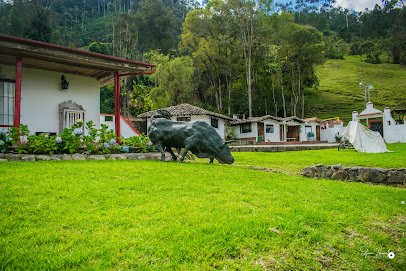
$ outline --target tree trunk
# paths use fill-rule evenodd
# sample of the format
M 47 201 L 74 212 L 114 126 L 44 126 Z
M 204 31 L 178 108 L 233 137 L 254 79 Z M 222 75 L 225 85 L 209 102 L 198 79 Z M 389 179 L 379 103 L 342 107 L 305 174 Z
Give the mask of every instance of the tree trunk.
M 222 111 L 222 86 L 220 78 L 218 80 L 219 88 L 218 86 L 219 92 L 219 113 L 222 113 L 223 109 Z
M 112 11 L 112 18 L 113 32 L 113 56 L 115 56 L 115 36 L 114 21 L 114 14 Z
M 272 77 L 272 85 L 273 95 L 273 99 L 275 110 L 275 115 L 273 116 L 277 117 L 277 105 L 276 101 L 275 92 L 274 80 Z
M 280 56 L 280 49 L 278 49 L 278 58 L 279 74 L 279 78 L 281 87 L 281 91 L 283 104 L 284 118 L 286 118 L 286 108 L 284 92 L 283 83 L 282 70 Z
M 231 114 L 231 84 L 230 80 L 226 77 L 226 81 L 228 93 L 228 112 L 227 110 L 229 117 Z

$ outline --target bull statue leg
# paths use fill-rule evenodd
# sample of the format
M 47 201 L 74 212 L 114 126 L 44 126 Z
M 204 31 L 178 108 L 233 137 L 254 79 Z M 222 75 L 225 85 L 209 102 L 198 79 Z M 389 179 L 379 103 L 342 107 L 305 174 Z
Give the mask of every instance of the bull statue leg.
M 164 146 L 163 148 L 162 143 L 158 143 L 157 145 L 156 143 L 156 146 L 159 150 L 161 153 L 161 161 L 165 161 L 165 157 Z
M 186 144 L 186 146 L 185 146 L 181 159 L 177 162 L 181 163 L 183 162 L 185 157 L 188 152 L 188 151 L 191 146 L 191 144 Z
M 171 147 L 166 147 L 166 150 L 171 154 L 173 161 L 176 161 L 177 159 L 176 155 L 173 153 L 175 152 L 173 152 Z

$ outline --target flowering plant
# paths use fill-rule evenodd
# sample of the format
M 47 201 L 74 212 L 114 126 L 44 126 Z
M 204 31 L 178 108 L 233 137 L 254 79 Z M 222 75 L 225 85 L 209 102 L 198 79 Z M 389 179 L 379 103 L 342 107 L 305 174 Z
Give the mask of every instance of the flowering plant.
M 83 133 L 83 129 L 81 128 L 77 128 L 73 130 L 75 131 L 73 133 L 76 135 L 82 135 Z
M 56 137 L 55 141 L 57 144 L 61 144 L 63 141 L 61 137 L 59 136 L 57 137 Z
M 109 130 L 107 125 L 102 125 L 101 129 L 97 129 L 91 120 L 85 125 L 79 120 L 70 129 L 65 128 L 61 134 L 57 136 L 56 135 L 50 136 L 44 133 L 39 135 L 31 135 L 26 125 L 21 124 L 20 128 L 10 127 L 8 133 L 0 129 L 0 152 L 7 153 L 11 152 L 13 144 L 15 144 L 15 150 L 19 153 L 49 154 L 62 153 L 83 153 L 85 150 L 87 154 L 104 154 L 124 152 L 126 153 L 133 152 L 145 152 L 152 151 L 154 147 L 149 138 L 143 135 L 138 137 L 122 138 L 123 147 L 116 143 L 118 139 L 113 129 Z M 86 135 L 84 135 L 84 129 L 86 129 Z M 97 136 L 99 139 L 97 143 Z
M 8 153 L 12 144 L 10 138 L 5 133 L 3 130 L 1 130 L 0 135 L 0 152 L 3 153 Z

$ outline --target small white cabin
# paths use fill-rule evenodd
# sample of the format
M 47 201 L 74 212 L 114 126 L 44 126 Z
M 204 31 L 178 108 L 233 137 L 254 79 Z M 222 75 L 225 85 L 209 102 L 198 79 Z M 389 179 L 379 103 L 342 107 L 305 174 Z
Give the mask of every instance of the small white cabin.
M 211 125 L 216 131 L 220 136 L 221 138 L 225 139 L 228 134 L 228 122 L 233 120 L 230 117 L 207 110 L 188 104 L 184 103 L 176 106 L 167 107 L 162 109 L 166 110 L 172 115 L 171 120 L 176 121 L 183 121 L 187 122 L 192 121 L 204 121 Z M 160 114 L 155 110 L 138 115 L 138 118 L 142 118 L 147 120 L 147 130 L 150 124 L 152 115 Z
M 308 119 L 309 121 L 295 117 L 281 118 L 269 115 L 260 117 L 254 117 L 246 119 L 240 119 L 236 118 L 231 122 L 231 126 L 236 137 L 236 139 L 243 140 L 252 140 L 256 142 L 274 143 L 283 142 L 299 142 L 310 141 L 307 134 L 312 131 L 316 135 L 314 140 L 320 141 L 320 120 L 316 118 Z

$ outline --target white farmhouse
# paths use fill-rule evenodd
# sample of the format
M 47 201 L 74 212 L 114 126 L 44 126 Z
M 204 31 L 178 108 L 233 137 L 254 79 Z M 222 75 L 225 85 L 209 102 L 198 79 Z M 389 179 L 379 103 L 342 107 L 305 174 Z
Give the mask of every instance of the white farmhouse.
M 118 120 L 120 113 L 119 103 L 120 93 L 120 79 L 126 76 L 152 73 L 154 65 L 119 58 L 81 50 L 15 37 L 0 35 L 0 127 L 5 130 L 12 126 L 19 127 L 21 123 L 27 125 L 32 133 L 40 133 L 59 134 L 65 127 L 69 127 L 79 118 L 86 122 L 92 120 L 96 126 L 100 128 L 100 87 L 115 82 L 115 116 Z M 120 136 L 120 121 L 114 124 L 116 133 Z
M 232 121 L 232 118 L 207 110 L 185 103 L 175 106 L 168 107 L 163 109 L 167 110 L 172 116 L 171 120 L 176 121 L 183 121 L 187 122 L 192 121 L 204 121 L 211 125 L 216 131 L 224 140 L 228 134 L 228 123 L 226 122 Z M 149 127 L 151 120 L 151 116 L 159 114 L 156 110 L 137 115 L 140 118 L 147 119 L 147 128 Z

